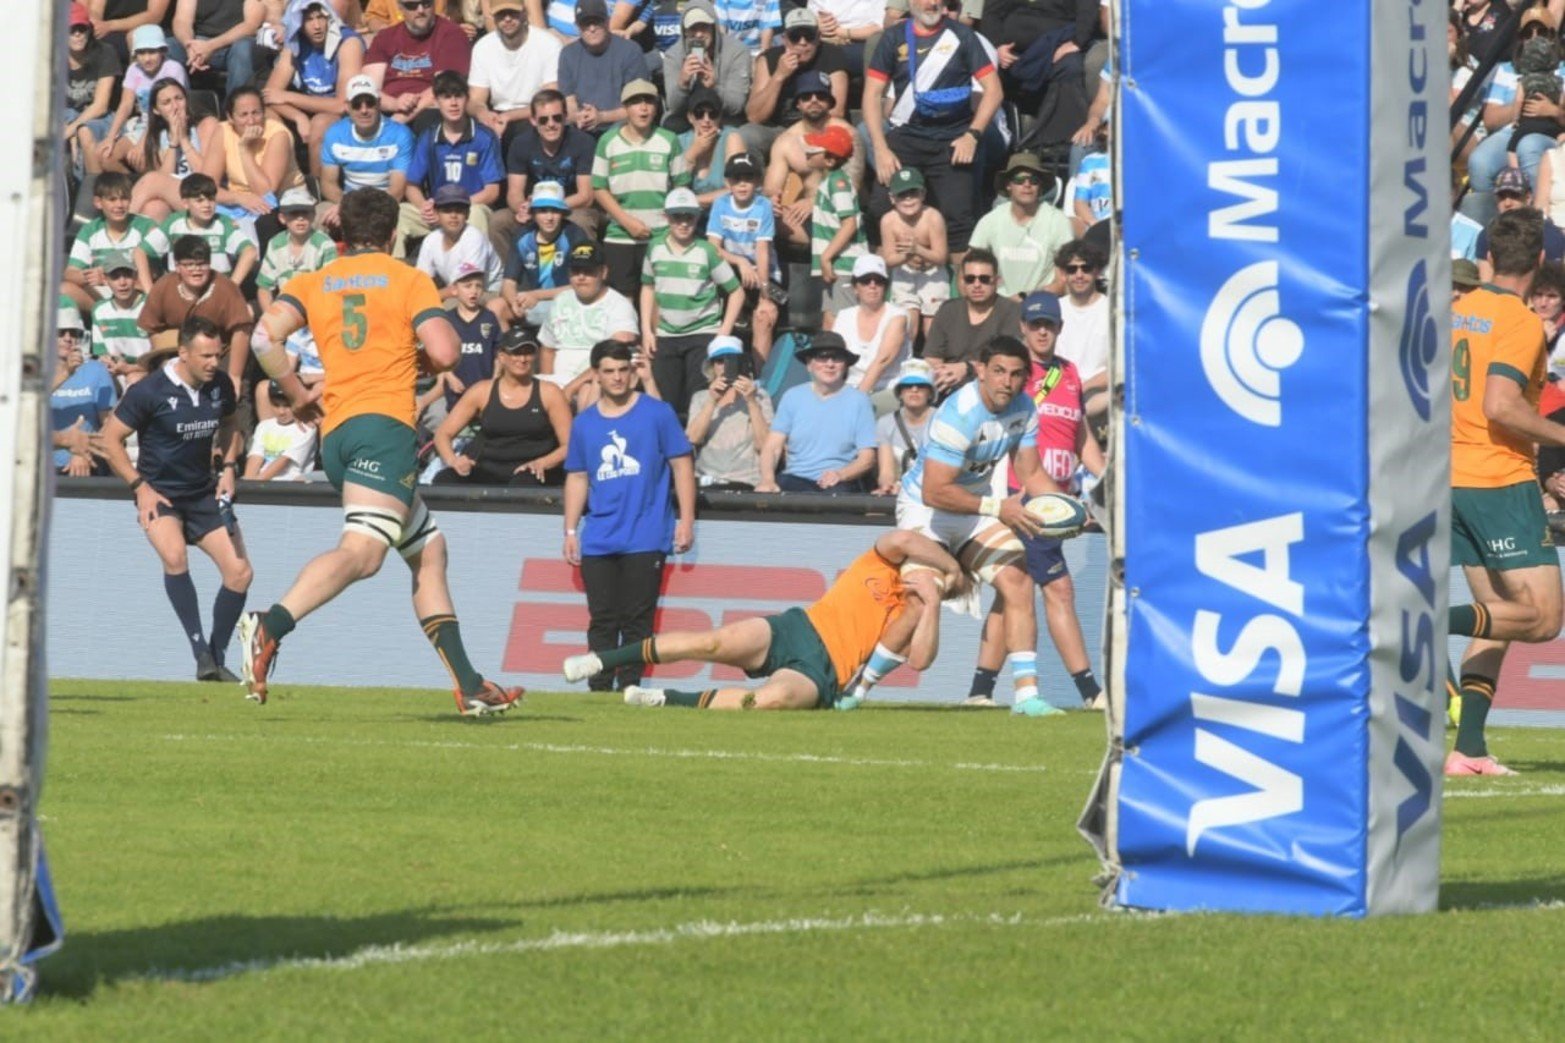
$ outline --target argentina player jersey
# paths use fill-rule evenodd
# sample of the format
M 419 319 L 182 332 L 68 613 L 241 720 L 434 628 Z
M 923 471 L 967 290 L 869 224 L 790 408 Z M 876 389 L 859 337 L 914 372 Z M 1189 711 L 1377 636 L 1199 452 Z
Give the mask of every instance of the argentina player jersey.
M 930 459 L 958 468 L 956 484 L 975 495 L 987 496 L 995 467 L 1015 449 L 1036 447 L 1038 430 L 1037 415 L 1030 399 L 1024 395 L 1016 397 L 998 413 L 991 412 L 982 400 L 978 384 L 975 380 L 961 388 L 940 406 L 930 421 L 927 445 L 903 479 L 902 492 L 916 503 L 923 502 L 923 480 L 925 459 Z

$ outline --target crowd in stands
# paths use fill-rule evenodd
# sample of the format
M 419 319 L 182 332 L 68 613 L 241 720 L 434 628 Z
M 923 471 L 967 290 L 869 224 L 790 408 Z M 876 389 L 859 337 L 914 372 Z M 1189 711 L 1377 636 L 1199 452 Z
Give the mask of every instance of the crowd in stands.
M 73 207 L 60 304 L 54 462 L 67 475 L 105 473 L 94 433 L 120 393 L 167 358 L 184 319 L 201 314 L 220 329 L 251 447 L 242 474 L 261 481 L 310 478 L 316 439 L 250 359 L 255 319 L 294 275 L 324 267 L 340 254 L 338 207 L 348 191 L 380 188 L 402 205 L 393 253 L 434 277 L 463 344 L 460 364 L 421 385 L 417 404 L 427 449 L 423 482 L 559 486 L 573 417 L 598 399 L 590 349 L 608 338 L 634 346 L 636 379 L 684 422 L 702 487 L 732 490 L 891 493 L 920 448 L 933 406 L 969 379 L 979 349 L 995 335 L 1022 335 L 1021 299 L 1039 290 L 1058 294 L 1064 320 L 1057 351 L 1078 366 L 1097 418 L 1106 410 L 1108 218 L 1112 211 L 1105 0 L 294 0 L 81 0 L 70 5 L 65 118 Z M 1472 150 L 1474 197 L 1507 199 L 1507 170 L 1477 174 L 1495 142 L 1545 194 L 1565 196 L 1535 138 L 1493 131 Z M 308 329 L 287 345 L 306 384 L 323 378 Z M 1499 69 L 1481 119 L 1540 118 L 1505 99 Z M 1554 0 L 1534 24 L 1555 25 Z M 1457 40 L 1472 17 L 1452 18 Z

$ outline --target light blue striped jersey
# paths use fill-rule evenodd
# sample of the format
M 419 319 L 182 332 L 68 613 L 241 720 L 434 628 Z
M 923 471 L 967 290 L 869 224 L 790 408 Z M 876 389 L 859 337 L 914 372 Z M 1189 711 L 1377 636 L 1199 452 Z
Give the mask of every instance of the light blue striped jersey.
M 958 468 L 957 485 L 976 496 L 989 495 L 993 473 L 999 462 L 1016 450 L 1036 447 L 1038 432 L 1037 413 L 1028 395 L 1020 394 L 998 413 L 991 412 L 982 400 L 976 380 L 960 388 L 938 408 L 929 422 L 926 444 L 902 482 L 902 491 L 916 502 L 923 502 L 922 486 L 925 462 L 929 459 Z
M 775 242 L 775 217 L 772 200 L 758 194 L 747 208 L 741 209 L 735 204 L 730 193 L 725 193 L 713 200 L 707 224 L 707 238 L 715 241 L 723 249 L 754 263 L 757 255 L 756 246 L 757 241 Z M 776 247 L 771 250 L 770 279 L 780 282 L 780 267 Z
M 414 139 L 407 127 L 383 115 L 375 135 L 369 139 L 361 138 L 348 116 L 329 126 L 323 137 L 323 165 L 340 167 L 343 192 L 366 187 L 387 189 L 393 171 L 407 172 L 414 150 Z

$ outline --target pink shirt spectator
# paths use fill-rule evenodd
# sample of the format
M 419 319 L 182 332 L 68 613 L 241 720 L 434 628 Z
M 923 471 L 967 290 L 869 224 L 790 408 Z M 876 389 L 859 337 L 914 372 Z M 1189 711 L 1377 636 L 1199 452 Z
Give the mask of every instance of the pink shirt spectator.
M 364 66 L 385 64 L 382 93 L 394 97 L 420 93 L 430 88 L 436 72 L 452 70 L 467 76 L 470 68 L 471 46 L 464 32 L 452 21 L 443 17 L 435 17 L 433 30 L 423 39 L 415 38 L 403 22 L 378 32 L 371 44 L 364 60 Z
M 1082 384 L 1076 365 L 1056 355 L 1052 362 L 1046 365 L 1033 359 L 1030 376 L 1024 388 L 1037 409 L 1039 423 L 1037 447 L 1045 472 L 1063 488 L 1069 489 L 1078 463 L 1076 450 L 1084 415 L 1082 404 Z M 1019 490 L 1013 476 L 1011 492 Z

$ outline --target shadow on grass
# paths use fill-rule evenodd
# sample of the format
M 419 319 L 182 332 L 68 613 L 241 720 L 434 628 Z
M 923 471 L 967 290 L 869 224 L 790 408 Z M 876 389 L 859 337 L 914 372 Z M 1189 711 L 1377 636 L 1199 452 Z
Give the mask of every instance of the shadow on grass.
M 49 703 L 98 702 L 133 702 L 138 701 L 135 697 L 118 695 L 97 695 L 93 694 L 76 695 L 50 694 Z
M 1491 908 L 1524 906 L 1548 902 L 1565 902 L 1565 876 L 1555 875 L 1512 880 L 1446 882 L 1441 884 L 1440 905 L 1441 911 L 1480 911 Z

